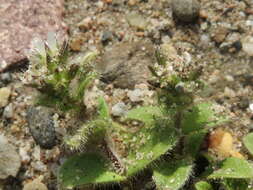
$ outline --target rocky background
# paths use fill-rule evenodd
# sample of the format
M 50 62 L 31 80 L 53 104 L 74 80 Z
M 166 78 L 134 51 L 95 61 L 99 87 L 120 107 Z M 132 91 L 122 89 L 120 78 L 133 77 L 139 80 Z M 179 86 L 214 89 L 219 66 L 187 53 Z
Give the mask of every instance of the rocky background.
M 49 30 L 57 33 L 60 39 L 69 38 L 71 50 L 77 54 L 83 54 L 89 50 L 99 50 L 101 55 L 96 67 L 102 74 L 101 80 L 103 84 L 104 94 L 110 104 L 113 116 L 120 116 L 134 105 L 152 103 L 154 92 L 146 83 L 150 76 L 147 66 L 154 63 L 154 49 L 158 46 L 167 47 L 170 56 L 181 55 L 191 64 L 204 67 L 202 78 L 208 85 L 199 96 L 207 100 L 212 100 L 218 103 L 220 109 L 226 111 L 232 119 L 230 123 L 222 127 L 232 138 L 235 147 L 244 157 L 244 151 L 240 140 L 243 135 L 253 129 L 253 0 L 198 0 L 67 0 L 63 1 L 59 0 L 2 0 L 0 6 L 0 149 L 0 190 L 27 190 L 36 188 L 40 190 L 52 190 L 57 189 L 56 175 L 59 166 L 65 159 L 64 148 L 59 140 L 62 136 L 66 135 L 66 128 L 71 127 L 71 122 L 66 127 L 65 120 L 71 121 L 67 116 L 63 117 L 49 109 L 31 107 L 33 100 L 37 93 L 34 89 L 24 86 L 19 79 L 29 63 L 26 58 L 26 53 L 29 49 L 31 40 L 38 36 L 45 38 Z M 92 89 L 84 101 L 92 104 L 91 99 L 98 93 L 96 89 Z M 139 180 L 133 188 L 138 189 L 153 189 L 149 186 L 143 186 Z M 127 185 L 121 188 L 128 189 Z

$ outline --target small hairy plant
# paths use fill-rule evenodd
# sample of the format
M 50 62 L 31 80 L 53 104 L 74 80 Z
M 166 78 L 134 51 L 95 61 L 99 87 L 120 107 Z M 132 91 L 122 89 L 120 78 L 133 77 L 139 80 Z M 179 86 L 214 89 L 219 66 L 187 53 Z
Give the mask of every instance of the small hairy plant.
M 250 179 L 252 179 L 252 165 L 248 161 L 237 158 L 228 158 L 221 162 L 213 160 L 209 160 L 206 170 L 199 172 L 197 169 L 198 159 L 203 156 L 201 152 L 201 147 L 206 136 L 210 128 L 214 127 L 228 120 L 215 111 L 215 105 L 209 102 L 200 102 L 198 103 L 194 101 L 194 91 L 201 89 L 202 83 L 198 80 L 199 70 L 193 71 L 181 76 L 176 73 L 171 74 L 165 71 L 168 64 L 165 58 L 157 52 L 157 56 L 158 64 L 154 67 L 150 68 L 155 77 L 152 82 L 157 88 L 159 103 L 157 106 L 152 106 L 138 107 L 128 112 L 126 116 L 116 121 L 110 116 L 110 111 L 103 97 L 99 99 L 98 113 L 94 120 L 87 122 L 67 143 L 74 149 L 84 145 L 94 147 L 92 153 L 87 152 L 76 155 L 65 162 L 61 168 L 59 174 L 59 179 L 63 187 L 70 188 L 78 186 L 101 185 L 105 184 L 118 183 L 129 180 L 134 176 L 142 171 L 149 170 L 153 173 L 153 180 L 158 190 L 181 189 L 211 190 L 220 187 L 233 190 L 237 189 L 239 184 L 242 188 L 250 185 Z M 98 143 L 103 146 L 97 146 Z
M 92 64 L 91 64 L 97 54 L 96 52 L 87 53 L 84 57 L 80 57 L 76 60 L 70 60 L 70 54 L 66 40 L 61 44 L 58 42 L 54 33 L 49 33 L 48 37 L 46 42 L 40 39 L 35 39 L 32 44 L 32 48 L 30 54 L 28 55 L 30 62 L 29 69 L 25 72 L 23 80 L 24 83 L 32 86 L 38 89 L 41 93 L 37 103 L 56 108 L 62 110 L 76 109 L 80 109 L 82 104 L 82 99 L 84 95 L 85 88 L 93 81 L 97 74 L 94 71 Z
M 72 149 L 81 151 L 64 162 L 59 171 L 59 182 L 63 188 L 71 189 L 75 187 L 119 183 L 129 180 L 145 171 L 151 171 L 152 179 L 158 190 L 175 190 L 184 189 L 207 190 L 223 189 L 230 190 L 247 190 L 252 189 L 253 169 L 252 163 L 244 159 L 231 157 L 219 162 L 202 151 L 203 142 L 210 129 L 228 120 L 216 111 L 216 105 L 210 102 L 196 101 L 194 93 L 202 89 L 203 83 L 198 79 L 202 69 L 193 67 L 181 58 L 167 59 L 163 52 L 156 51 L 157 61 L 150 69 L 154 77 L 149 83 L 157 90 L 158 105 L 136 107 L 119 119 L 115 119 L 111 116 L 109 107 L 103 97 L 98 98 L 97 114 L 93 116 L 78 129 L 74 135 L 66 139 L 66 143 Z M 38 89 L 41 93 L 38 103 L 64 111 L 72 109 L 80 111 L 83 106 L 82 102 L 85 90 L 93 81 L 97 74 L 94 70 L 91 63 L 95 58 L 97 53 L 92 52 L 77 60 L 70 60 L 66 41 L 60 45 L 53 34 L 49 34 L 47 43 L 37 39 L 30 58 L 31 63 L 28 70 L 24 76 L 24 82 Z M 246 148 L 252 154 L 252 135 L 248 134 L 243 140 Z M 202 163 L 200 159 L 204 159 L 206 163 Z

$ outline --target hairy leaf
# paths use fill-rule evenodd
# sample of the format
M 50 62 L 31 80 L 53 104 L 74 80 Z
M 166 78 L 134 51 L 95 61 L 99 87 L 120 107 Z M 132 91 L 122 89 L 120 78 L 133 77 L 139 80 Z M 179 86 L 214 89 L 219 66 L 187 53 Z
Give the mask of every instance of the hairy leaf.
M 71 188 L 82 185 L 99 184 L 103 184 L 117 182 L 124 180 L 125 180 L 125 177 L 121 176 L 111 170 L 110 162 L 103 157 L 97 154 L 83 154 L 81 155 L 77 155 L 70 158 L 61 166 L 59 173 L 59 179 L 63 187 L 70 188 Z
M 182 119 L 182 123 L 181 121 L 183 133 L 188 134 L 192 132 L 197 131 L 204 129 L 205 126 L 210 127 L 214 126 L 223 122 L 226 121 L 225 119 L 220 116 L 217 116 L 215 112 L 211 109 L 212 105 L 211 103 L 200 103 L 202 104 L 195 105 L 188 109 L 183 112 Z
M 207 133 L 207 130 L 203 130 L 199 131 L 193 132 L 188 135 L 185 137 L 185 141 L 184 144 L 185 144 L 184 148 L 184 152 L 187 154 L 193 156 L 191 157 L 196 157 L 196 156 L 199 152 L 200 148 Z
M 212 179 L 217 178 L 222 178 L 220 179 L 227 178 L 244 179 L 251 178 L 252 180 L 253 176 L 253 168 L 252 164 L 247 161 L 246 160 L 233 157 L 229 158 L 228 158 L 223 161 L 222 161 L 220 169 L 217 170 L 212 173 L 208 178 Z
M 170 189 L 177 190 L 181 188 L 187 181 L 191 175 L 193 166 L 191 162 L 185 159 L 185 160 L 172 161 L 168 162 L 162 162 L 155 170 L 154 168 L 153 179 L 154 180 L 158 189 L 159 190 L 165 190 Z
M 126 119 L 129 120 L 138 120 L 146 124 L 147 125 L 153 125 L 155 121 L 155 117 L 162 116 L 161 108 L 153 106 L 144 106 L 146 107 L 141 107 L 131 110 L 127 113 Z
M 112 128 L 108 132 L 108 136 L 107 140 L 111 151 L 117 157 L 123 168 L 125 175 L 130 176 L 144 169 L 153 161 L 157 159 L 168 151 L 172 149 L 175 145 L 178 139 L 178 134 L 173 127 L 173 122 L 167 119 L 164 121 L 158 119 L 161 114 L 162 114 L 159 108 L 155 107 L 142 107 L 130 111 L 125 118 L 127 122 L 131 122 L 129 126 L 114 123 Z M 132 120 L 135 124 L 131 123 Z
M 103 97 L 99 97 L 98 102 L 99 102 L 98 106 L 98 110 L 99 118 L 102 119 L 108 119 L 110 118 L 110 114 L 108 106 L 104 98 Z
M 221 182 L 223 186 L 226 190 L 250 190 L 250 188 L 248 188 L 249 184 L 246 180 L 240 179 L 224 179 L 222 180 L 221 181 Z
M 211 184 L 207 183 L 209 182 L 204 181 L 200 181 L 195 184 L 195 189 L 198 190 L 213 190 L 213 186 L 212 188 Z
M 253 133 L 251 133 L 247 135 L 243 138 L 243 142 L 245 146 L 251 155 L 253 155 Z

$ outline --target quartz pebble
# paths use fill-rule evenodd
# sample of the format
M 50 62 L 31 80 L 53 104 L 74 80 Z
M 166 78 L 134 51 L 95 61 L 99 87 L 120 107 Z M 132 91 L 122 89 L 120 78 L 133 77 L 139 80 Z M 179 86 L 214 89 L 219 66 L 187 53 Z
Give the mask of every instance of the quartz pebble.
M 36 178 L 38 179 L 35 179 L 32 181 L 24 185 L 24 186 L 23 190 L 48 190 L 48 189 L 45 184 L 44 185 L 41 181 L 41 178 Z
M 127 15 L 127 19 L 130 25 L 140 30 L 145 30 L 147 26 L 148 23 L 147 22 L 145 18 L 141 15 L 137 13 L 133 12 L 134 13 L 131 13 Z
M 128 95 L 129 99 L 133 102 L 137 102 L 141 101 L 144 94 L 142 93 L 144 92 L 140 90 L 142 89 L 136 89 L 132 91 L 129 91 L 127 95 Z
M 253 111 L 253 103 L 249 105 L 249 108 L 252 113 Z
M 4 88 L 0 88 L 0 108 L 3 107 L 4 107 L 8 104 L 10 95 L 11 95 L 11 89 L 8 87 L 2 87 Z
M 249 56 L 253 56 L 253 37 L 247 36 L 249 37 L 247 37 L 243 40 L 242 47 L 243 51 L 247 53 Z
M 11 119 L 13 117 L 14 113 L 14 108 L 12 103 L 11 103 L 4 108 L 3 117 L 9 119 Z
M 117 116 L 124 116 L 127 111 L 127 106 L 122 102 L 120 102 L 116 104 L 112 107 L 112 115 Z
M 14 146 L 8 143 L 8 141 L 6 137 L 2 135 L 0 135 L 0 179 L 5 179 L 10 176 L 14 176 L 14 178 L 17 174 L 21 165 L 21 161 L 19 156 L 17 152 L 16 151 Z

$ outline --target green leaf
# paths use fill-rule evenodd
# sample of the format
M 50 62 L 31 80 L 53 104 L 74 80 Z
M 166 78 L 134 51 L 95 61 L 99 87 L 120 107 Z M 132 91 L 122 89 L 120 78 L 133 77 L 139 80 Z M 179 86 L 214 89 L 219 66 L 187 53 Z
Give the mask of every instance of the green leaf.
M 253 133 L 251 133 L 247 134 L 243 139 L 243 142 L 245 146 L 251 155 L 253 155 Z
M 144 137 L 140 138 L 138 136 L 136 142 L 132 143 L 133 145 L 134 143 L 133 148 L 130 152 L 129 156 L 127 157 L 128 165 L 127 170 L 127 175 L 130 176 L 144 169 L 153 161 L 157 159 L 162 155 L 173 148 L 178 140 L 178 134 L 173 129 L 168 127 L 167 129 L 156 129 L 157 131 L 153 130 L 149 132 L 148 131 L 144 131 L 139 134 L 144 134 Z M 144 139 L 142 146 L 139 147 L 139 141 L 137 140 L 142 140 L 142 138 L 146 139 L 146 143 Z
M 195 189 L 198 190 L 213 190 L 213 187 L 211 186 L 212 185 L 207 182 L 203 181 L 200 181 L 195 184 Z
M 89 122 L 85 124 L 77 130 L 77 132 L 72 137 L 68 137 L 65 141 L 66 144 L 73 150 L 79 150 L 84 147 L 87 142 L 94 144 L 92 145 L 98 144 L 104 141 L 105 133 L 107 128 L 110 127 L 110 123 L 107 122 L 107 121 L 100 119 L 96 119 L 94 120 Z
M 162 66 L 166 65 L 166 59 L 159 50 L 156 50 L 155 52 L 155 56 L 159 65 L 164 65 Z
M 217 170 L 212 173 L 208 178 L 212 179 L 221 178 L 229 178 L 242 179 L 253 178 L 253 166 L 246 160 L 241 159 L 233 157 L 229 158 L 228 158 L 223 161 L 222 161 L 220 169 Z
M 146 124 L 147 125 L 153 125 L 155 121 L 155 117 L 163 116 L 162 115 L 162 113 L 161 108 L 153 106 L 144 106 L 146 107 L 141 107 L 134 109 L 130 110 L 127 114 L 126 116 L 126 120 L 138 120 Z
M 210 103 L 200 103 L 202 104 L 195 105 L 191 107 L 191 108 L 184 111 L 183 114 L 182 118 L 183 118 L 181 123 L 182 127 L 183 133 L 188 134 L 192 132 L 197 131 L 204 129 L 205 126 L 210 127 L 212 127 L 225 121 L 227 121 L 225 119 L 220 116 L 217 116 L 215 112 L 210 108 L 212 108 L 212 104 Z
M 117 123 L 113 123 L 112 127 L 108 131 L 108 135 L 107 142 L 111 151 L 121 164 L 123 168 L 125 176 L 131 176 L 141 171 L 146 168 L 149 164 L 174 147 L 178 140 L 178 133 L 174 127 L 174 121 L 167 119 L 162 119 L 161 114 L 162 116 L 161 110 L 157 107 L 153 107 L 143 107 L 135 109 L 130 111 L 125 118 L 126 123 L 133 120 L 136 124 L 130 123 L 125 125 Z M 142 122 L 136 122 L 136 120 L 140 121 Z
M 157 159 L 162 155 L 173 148 L 177 142 L 179 137 L 177 132 L 174 128 L 174 122 L 169 119 L 163 119 L 161 110 L 159 107 L 155 107 L 149 106 L 151 107 L 143 107 L 132 110 L 127 114 L 126 118 L 128 119 L 138 120 L 144 123 L 144 126 L 140 125 L 138 130 L 132 134 L 128 132 L 126 136 L 127 136 L 126 141 L 130 146 L 128 155 L 126 159 L 126 163 L 127 175 L 130 176 L 144 169 L 153 161 Z
M 101 156 L 97 154 L 83 154 L 81 155 L 77 155 L 70 158 L 61 166 L 59 173 L 59 180 L 64 188 L 71 188 L 82 185 L 99 184 L 103 184 L 117 182 L 117 183 L 121 181 L 125 180 L 125 177 L 121 176 L 111 170 L 110 162 Z
M 81 79 L 79 82 L 78 86 L 76 99 L 78 100 L 78 101 L 83 99 L 85 90 L 92 81 L 96 78 L 96 74 L 95 73 L 91 73 Z
M 222 180 L 221 181 L 221 182 L 223 186 L 226 190 L 250 190 L 250 188 L 248 188 L 249 184 L 246 180 L 238 179 L 224 179 Z
M 200 148 L 207 133 L 207 130 L 203 130 L 199 131 L 193 132 L 186 136 L 185 139 L 185 143 L 184 141 L 185 146 L 184 147 L 185 153 L 192 156 L 192 157 L 196 157 L 196 156 L 199 152 Z
M 190 176 L 192 171 L 193 166 L 191 162 L 187 160 L 178 160 L 180 161 L 161 162 L 163 163 L 159 164 L 158 168 L 154 169 L 153 178 L 155 182 L 158 189 L 159 190 L 168 190 L 166 189 L 176 190 L 180 189 L 186 183 Z
M 104 98 L 103 97 L 99 97 L 98 102 L 99 102 L 98 104 L 98 108 L 99 118 L 102 119 L 110 119 L 111 117 L 110 118 L 110 113 L 109 108 Z

